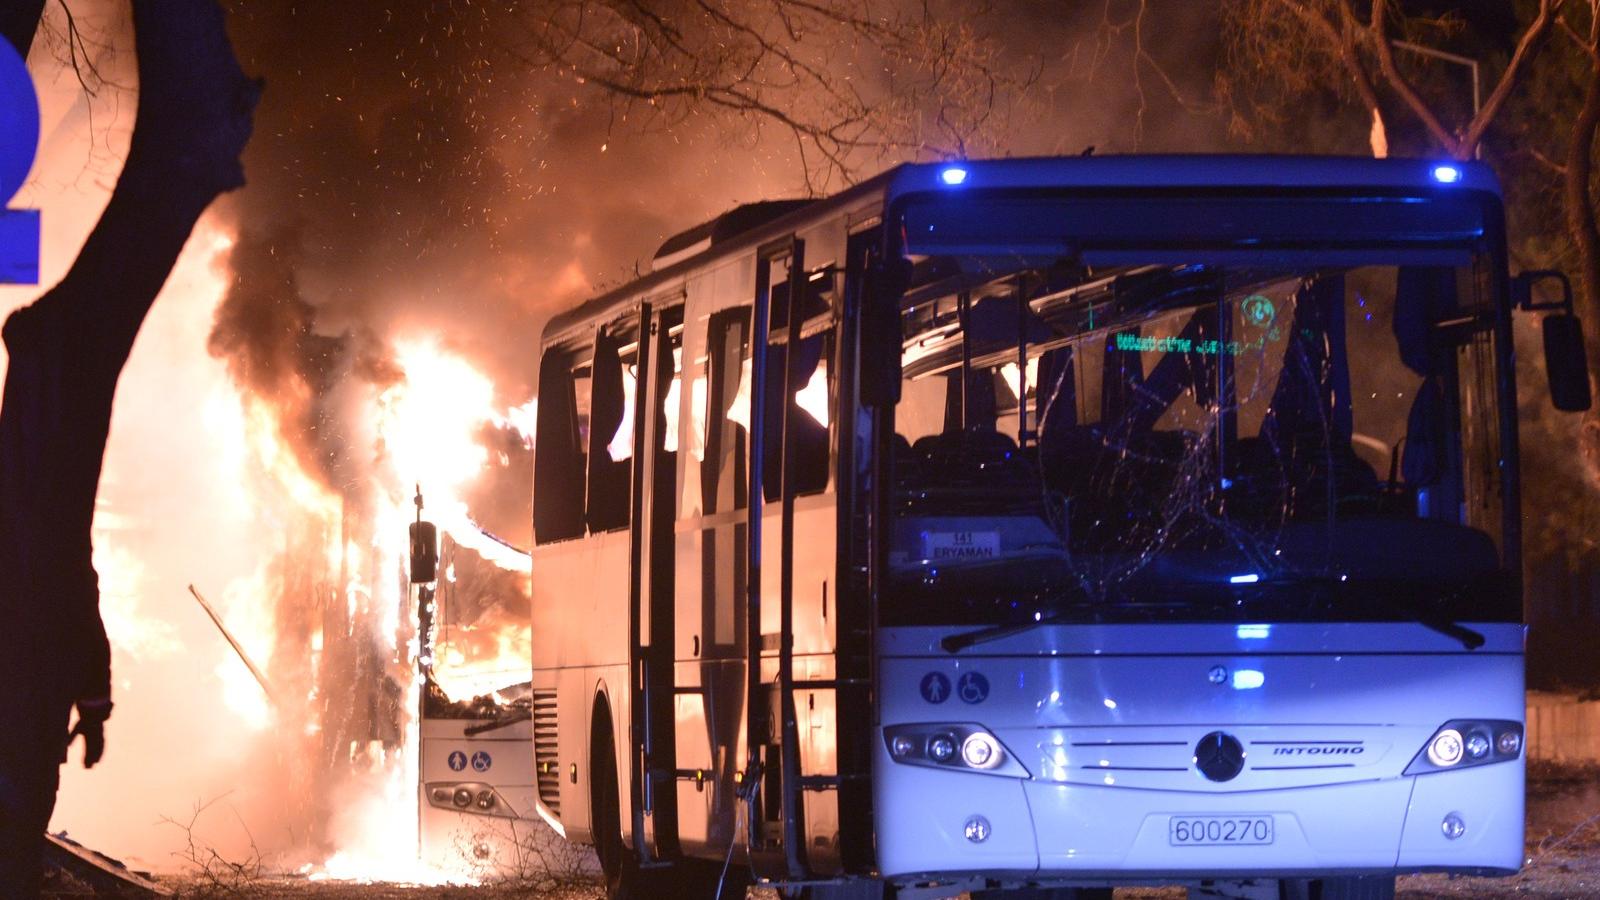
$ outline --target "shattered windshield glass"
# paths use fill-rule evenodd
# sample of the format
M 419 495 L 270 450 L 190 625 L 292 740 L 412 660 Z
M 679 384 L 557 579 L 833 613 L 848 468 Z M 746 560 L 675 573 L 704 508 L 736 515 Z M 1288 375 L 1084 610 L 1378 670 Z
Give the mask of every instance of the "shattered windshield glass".
M 1460 251 L 1452 264 L 1395 264 L 1394 253 L 1375 253 L 1369 265 L 1343 251 L 1328 265 L 1303 252 L 1289 264 L 1256 264 L 1243 253 L 1218 262 L 1129 261 L 1125 250 L 1114 264 L 1095 265 L 1086 257 L 920 256 L 902 308 L 902 382 L 893 442 L 894 495 L 885 624 L 985 624 L 1034 621 L 1193 621 L 1516 620 L 1521 609 L 1500 555 L 1500 478 L 1493 345 L 1493 279 L 1489 259 Z

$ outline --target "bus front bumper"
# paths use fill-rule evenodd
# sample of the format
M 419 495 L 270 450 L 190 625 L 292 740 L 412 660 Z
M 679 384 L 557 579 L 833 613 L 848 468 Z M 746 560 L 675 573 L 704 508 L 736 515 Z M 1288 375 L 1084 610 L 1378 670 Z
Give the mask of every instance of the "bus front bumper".
M 1009 880 L 1125 882 L 1244 877 L 1298 877 L 1436 871 L 1505 875 L 1519 870 L 1523 857 L 1522 762 L 1324 786 L 1226 793 L 1131 789 L 1108 785 L 1067 784 L 898 765 L 881 755 L 876 799 L 879 870 L 890 878 L 936 878 L 988 873 Z M 1273 822 L 1270 844 L 1179 844 L 1173 837 L 1174 817 L 1231 817 L 1247 819 L 1266 816 Z M 1466 827 L 1457 837 L 1448 837 L 1443 823 L 1452 815 Z

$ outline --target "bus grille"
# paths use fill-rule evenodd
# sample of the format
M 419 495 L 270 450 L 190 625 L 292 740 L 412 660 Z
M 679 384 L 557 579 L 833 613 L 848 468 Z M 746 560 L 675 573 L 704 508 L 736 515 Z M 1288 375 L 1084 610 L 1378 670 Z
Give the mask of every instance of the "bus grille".
M 553 815 L 560 816 L 560 767 L 558 756 L 557 698 L 555 690 L 534 690 L 533 694 L 532 717 L 534 751 L 538 794 L 541 801 Z

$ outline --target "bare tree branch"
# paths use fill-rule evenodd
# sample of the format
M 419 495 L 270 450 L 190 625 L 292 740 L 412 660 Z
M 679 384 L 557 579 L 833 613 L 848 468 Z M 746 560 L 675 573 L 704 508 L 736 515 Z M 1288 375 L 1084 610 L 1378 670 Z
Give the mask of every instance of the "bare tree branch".
M 1539 12 L 1522 35 L 1510 61 L 1490 95 L 1464 131 L 1458 152 L 1461 159 L 1471 156 L 1517 84 L 1533 51 L 1547 36 L 1556 14 L 1563 4 L 1563 0 L 1540 0 Z
M 1380 125 L 1385 121 L 1370 61 L 1361 52 L 1366 29 L 1347 4 L 1326 0 L 1234 0 L 1223 6 L 1224 35 L 1229 47 L 1230 67 L 1219 79 L 1219 88 L 1231 104 L 1240 75 L 1281 86 L 1290 96 L 1308 93 L 1333 84 L 1348 86 L 1363 109 Z M 1274 119 L 1277 111 L 1257 106 L 1249 111 L 1256 116 Z M 1234 130 L 1246 130 L 1245 120 L 1235 113 Z
M 789 132 L 800 149 L 808 187 L 816 192 L 834 177 L 847 180 L 857 164 L 888 155 L 910 156 L 959 154 L 994 141 L 1001 130 L 995 116 L 999 96 L 1027 88 L 1028 76 L 1015 77 L 1002 65 L 996 48 L 967 22 L 934 14 L 926 4 L 917 12 L 871 13 L 843 0 L 767 0 L 761 4 L 728 0 L 689 0 L 673 5 L 634 0 L 587 3 L 568 0 L 520 15 L 500 48 L 518 67 L 551 70 L 601 90 L 626 112 L 641 111 L 653 121 L 671 126 L 700 111 L 719 112 L 760 125 L 775 124 Z
M 1568 169 L 1565 164 L 1557 162 L 1535 146 L 1530 145 L 1522 148 L 1533 160 L 1554 174 L 1564 176 Z
M 82 90 L 91 98 L 96 96 L 96 89 L 90 83 L 90 77 L 98 84 L 102 81 L 101 76 L 85 46 L 83 38 L 71 9 L 65 0 L 57 0 L 66 17 L 67 25 L 66 41 L 70 64 Z M 79 57 L 79 50 L 83 50 L 81 63 Z M 85 70 L 88 69 L 89 77 L 86 77 Z
M 1372 0 L 1369 28 L 1371 43 L 1378 58 L 1381 72 L 1388 87 L 1395 92 L 1438 143 L 1454 156 L 1460 156 L 1460 141 L 1442 122 L 1399 69 L 1394 60 L 1392 43 L 1387 29 L 1388 7 L 1389 0 Z M 1347 0 L 1338 0 L 1343 14 L 1354 16 Z

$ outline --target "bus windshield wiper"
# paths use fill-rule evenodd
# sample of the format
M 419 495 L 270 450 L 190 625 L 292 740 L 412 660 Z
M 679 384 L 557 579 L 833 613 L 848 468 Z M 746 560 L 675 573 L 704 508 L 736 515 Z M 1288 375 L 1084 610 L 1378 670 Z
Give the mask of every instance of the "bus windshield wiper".
M 939 641 L 941 648 L 950 653 L 955 653 L 973 646 L 990 642 L 1026 632 L 1038 627 L 1060 623 L 1068 618 L 1067 611 L 1061 611 L 1026 622 L 989 626 L 948 636 Z
M 1486 638 L 1482 633 L 1464 626 L 1445 617 L 1435 615 L 1405 603 L 1402 608 L 1412 615 L 1413 620 L 1427 628 L 1459 641 L 1466 650 L 1475 650 L 1484 645 Z
M 1466 651 L 1476 650 L 1485 644 L 1486 638 L 1482 633 L 1464 626 L 1447 617 L 1428 610 L 1422 603 L 1401 599 L 1394 602 L 1394 606 L 1408 615 L 1413 622 L 1460 642 Z M 1262 586 L 1278 584 L 1332 584 L 1334 579 L 1324 576 L 1305 576 L 1261 582 Z M 1359 584 L 1358 579 L 1348 584 Z M 1347 584 L 1342 578 L 1340 584 Z

